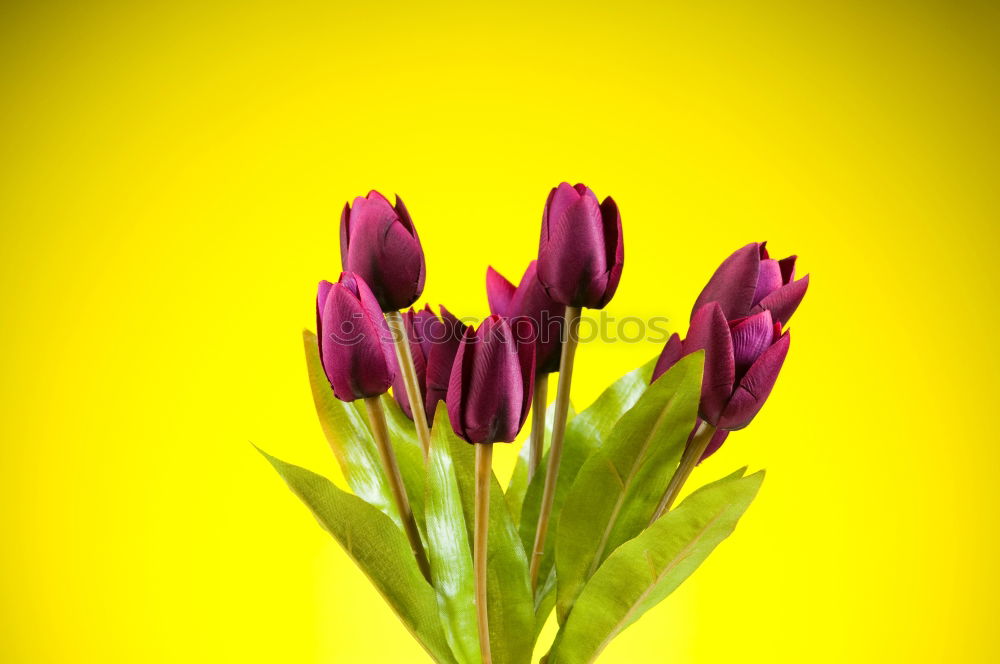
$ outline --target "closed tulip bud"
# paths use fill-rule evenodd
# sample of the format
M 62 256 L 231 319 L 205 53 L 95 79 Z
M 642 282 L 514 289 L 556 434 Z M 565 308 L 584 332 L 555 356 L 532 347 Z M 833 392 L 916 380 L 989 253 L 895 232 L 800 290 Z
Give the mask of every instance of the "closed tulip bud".
M 483 322 L 477 330 L 467 327 L 460 343 L 452 368 L 446 402 L 451 424 L 456 434 L 470 443 L 512 442 L 522 428 L 531 404 L 535 367 L 534 344 L 517 341 L 508 320 L 493 314 Z
M 531 340 L 535 343 L 536 357 L 536 374 L 556 373 L 559 369 L 562 334 L 566 306 L 553 301 L 537 278 L 537 261 L 532 261 L 528 266 L 519 283 L 516 287 L 493 268 L 488 269 L 486 282 L 487 294 L 491 313 L 510 319 L 515 333 L 523 341 Z M 531 325 L 523 326 L 518 323 L 525 319 L 531 321 Z M 532 337 L 522 338 L 524 332 L 530 332 Z
M 423 310 L 415 312 L 411 309 L 402 315 L 414 362 L 414 366 L 424 403 L 428 422 L 432 422 L 437 401 L 445 400 L 453 361 L 466 326 L 441 305 L 441 317 L 436 316 L 428 304 Z M 403 379 L 402 372 L 398 372 L 393 383 L 393 395 L 406 416 L 413 419 Z
M 395 207 L 377 191 L 371 191 L 367 196 L 355 198 L 353 207 L 346 203 L 341 216 L 340 244 L 343 269 L 361 276 L 372 290 L 383 312 L 397 311 L 413 304 L 422 295 L 425 279 L 425 263 L 422 248 L 414 225 L 401 199 L 397 195 Z
M 599 205 L 596 195 L 582 183 L 572 186 L 564 182 L 550 192 L 544 211 L 538 257 L 538 277 L 554 301 L 568 306 L 600 309 L 608 304 L 617 289 L 623 265 L 623 240 L 621 218 L 615 201 L 609 196 Z
M 796 280 L 795 275 L 796 255 L 780 260 L 771 259 L 766 249 L 766 243 L 751 243 L 735 252 L 725 260 L 715 272 L 697 299 L 692 312 L 692 318 L 698 310 L 710 302 L 718 302 L 725 316 L 729 320 L 745 317 L 765 310 L 770 311 L 773 319 L 786 324 L 805 295 L 809 280 L 808 275 Z
M 786 356 L 790 341 L 789 332 L 781 333 L 781 323 L 773 320 L 771 312 L 766 309 L 748 317 L 727 321 L 720 305 L 716 302 L 710 302 L 695 313 L 687 336 L 682 342 L 676 334 L 668 340 L 654 370 L 653 377 L 654 381 L 682 357 L 698 350 L 705 350 L 705 360 L 699 416 L 717 429 L 731 431 L 747 426 L 763 405 L 770 393 Z M 722 443 L 723 437 L 714 447 L 713 451 Z
M 320 282 L 317 300 L 317 322 L 320 357 L 326 375 L 337 398 L 347 402 L 386 393 L 395 376 L 397 366 L 391 335 L 377 301 L 366 283 L 357 275 L 345 271 L 336 284 L 325 281 Z

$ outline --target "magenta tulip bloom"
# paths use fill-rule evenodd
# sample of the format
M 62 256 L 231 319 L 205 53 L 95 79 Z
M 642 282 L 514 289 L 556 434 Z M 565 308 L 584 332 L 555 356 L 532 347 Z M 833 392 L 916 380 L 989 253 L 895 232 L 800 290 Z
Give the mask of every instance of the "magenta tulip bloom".
M 358 274 L 370 286 L 383 312 L 397 311 L 412 305 L 422 295 L 425 279 L 425 264 L 423 252 L 415 227 L 401 199 L 397 195 L 395 207 L 377 191 L 371 191 L 367 196 L 355 198 L 353 207 L 346 203 L 341 216 L 340 243 L 343 270 Z
M 508 320 L 493 314 L 475 330 L 468 328 L 462 338 L 453 364 L 446 401 L 451 424 L 456 434 L 470 443 L 512 442 L 522 427 L 531 405 L 535 367 L 534 344 L 517 341 Z
M 489 304 L 492 313 L 509 319 L 516 334 L 521 337 L 522 328 L 518 321 L 528 319 L 532 324 L 525 329 L 532 334 L 521 341 L 534 340 L 536 351 L 536 374 L 544 374 L 559 371 L 562 334 L 566 307 L 552 300 L 537 277 L 537 261 L 531 261 L 516 287 L 490 266 L 487 272 L 486 285 Z
M 411 309 L 402 315 L 410 347 L 419 386 L 424 397 L 424 404 L 428 422 L 433 422 L 437 402 L 445 399 L 453 361 L 461 339 L 467 327 L 441 305 L 441 318 L 434 314 L 428 304 L 423 310 L 415 312 Z M 393 383 L 393 395 L 407 417 L 413 418 L 403 379 L 402 373 L 398 372 Z
M 397 367 L 391 335 L 378 303 L 366 283 L 357 275 L 345 271 L 336 285 L 326 281 L 320 281 L 317 300 L 317 322 L 320 357 L 326 375 L 337 398 L 347 402 L 386 393 L 395 376 Z
M 805 295 L 810 276 L 795 280 L 795 255 L 779 260 L 771 259 L 766 249 L 766 242 L 748 244 L 728 257 L 715 272 L 697 299 L 692 312 L 692 318 L 698 310 L 710 302 L 718 302 L 727 320 L 745 317 L 764 310 L 770 311 L 773 319 L 786 324 Z
M 617 289 L 623 265 L 623 239 L 620 213 L 614 200 L 609 196 L 599 205 L 596 195 L 582 183 L 572 186 L 564 182 L 550 192 L 544 211 L 538 257 L 538 277 L 553 300 L 568 306 L 600 309 L 607 305 Z
M 766 401 L 776 380 L 788 350 L 790 339 L 789 332 L 781 333 L 781 323 L 773 320 L 771 312 L 766 309 L 748 317 L 727 321 L 719 304 L 713 301 L 698 310 L 692 320 L 687 337 L 683 342 L 675 333 L 668 341 L 653 372 L 654 381 L 682 357 L 698 350 L 705 350 L 705 362 L 699 416 L 717 429 L 732 431 L 747 426 Z

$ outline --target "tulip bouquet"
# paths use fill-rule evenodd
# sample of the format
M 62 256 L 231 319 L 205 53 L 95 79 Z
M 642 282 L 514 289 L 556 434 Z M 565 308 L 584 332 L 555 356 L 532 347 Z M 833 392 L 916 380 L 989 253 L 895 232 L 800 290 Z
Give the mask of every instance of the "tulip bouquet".
M 316 304 L 318 333 L 304 332 L 309 377 L 320 422 L 352 494 L 319 475 L 264 454 L 292 489 L 360 567 L 434 661 L 454 664 L 530 662 L 541 629 L 554 610 L 559 630 L 542 661 L 554 664 L 593 662 L 612 639 L 670 593 L 731 533 L 761 486 L 763 471 L 747 476 L 743 468 L 698 489 L 673 506 L 695 467 L 722 446 L 730 432 L 747 427 L 767 399 L 790 346 L 786 324 L 806 292 L 809 277 L 795 277 L 795 258 L 771 259 L 763 242 L 743 246 L 721 264 L 695 303 L 686 336 L 672 335 L 657 358 L 617 379 L 586 409 L 576 414 L 569 402 L 581 309 L 602 309 L 615 295 L 623 265 L 623 233 L 618 206 L 609 196 L 601 203 L 588 187 L 563 183 L 551 191 L 545 206 L 537 261 L 530 262 L 517 287 L 490 267 L 485 284 L 492 314 L 477 326 L 467 326 L 445 309 L 407 310 L 422 294 L 426 266 L 416 229 L 405 206 L 373 192 L 345 206 L 341 221 L 342 273 L 337 283 L 320 282 Z M 492 445 L 514 441 L 531 413 L 530 435 L 505 491 L 491 470 Z M 552 372 L 558 372 L 557 392 L 550 410 L 545 387 Z

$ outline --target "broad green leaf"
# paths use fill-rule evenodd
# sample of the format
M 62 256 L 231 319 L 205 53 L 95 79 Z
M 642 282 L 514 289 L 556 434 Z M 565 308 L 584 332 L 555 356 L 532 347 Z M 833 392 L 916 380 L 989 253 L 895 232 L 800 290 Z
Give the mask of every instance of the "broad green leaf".
M 422 538 L 426 541 L 424 508 L 425 480 L 426 475 L 424 455 L 417 436 L 414 423 L 407 417 L 393 397 L 386 393 L 380 397 L 385 414 L 390 439 L 406 492 Z M 371 434 L 366 405 L 363 400 L 356 400 L 353 404 L 358 414 Z
M 667 596 L 695 571 L 722 540 L 732 533 L 739 519 L 749 506 L 758 491 L 764 476 L 763 470 L 744 479 L 739 472 L 699 489 L 636 538 L 624 544 L 608 557 L 584 588 L 559 634 L 547 659 L 548 664 L 583 664 L 594 662 L 611 640 Z
M 358 411 L 352 404 L 345 403 L 336 398 L 326 377 L 320 360 L 316 335 L 305 329 L 303 336 L 310 385 L 317 413 L 324 433 L 338 461 L 346 481 L 356 495 L 391 517 L 395 523 L 401 527 L 401 521 L 390 492 L 381 463 L 368 427 L 366 416 Z
M 564 622 L 575 599 L 602 562 L 620 545 L 638 535 L 648 524 L 677 464 L 696 419 L 702 379 L 703 352 L 684 357 L 646 390 L 632 409 L 622 416 L 604 444 L 585 462 L 569 492 L 556 532 L 557 614 L 560 624 Z
M 640 367 L 626 374 L 613 383 L 585 410 L 568 422 L 564 440 L 564 446 L 550 520 L 549 532 L 540 569 L 540 579 L 548 579 L 554 568 L 555 534 L 566 497 L 581 467 L 594 450 L 601 446 L 620 417 L 633 406 L 648 386 L 657 357 Z M 525 495 L 519 525 L 519 530 L 525 550 L 530 552 L 533 547 L 544 484 L 544 472 L 540 472 L 531 480 Z M 552 606 L 549 595 L 555 590 L 555 583 L 540 584 L 535 599 L 539 614 L 538 622 L 543 625 Z M 546 468 L 549 456 L 546 450 L 541 468 Z
M 327 479 L 310 471 L 284 462 L 261 451 L 263 455 L 283 478 L 291 489 L 309 508 L 322 527 L 332 535 L 373 583 L 407 628 L 436 662 L 455 663 L 440 621 L 434 590 L 422 576 L 405 536 L 388 517 L 364 501 L 339 489 Z
M 528 470 L 530 447 L 528 440 L 521 447 L 512 476 L 505 494 L 512 518 L 517 525 L 520 521 L 521 510 L 528 484 Z M 544 474 L 546 455 L 551 441 L 551 435 L 554 418 L 554 409 L 551 404 L 546 409 L 546 420 L 542 462 L 537 472 Z M 575 412 L 572 403 L 570 403 L 567 418 L 569 424 L 575 416 Z
M 534 617 L 528 573 L 528 562 L 499 484 L 494 475 L 491 485 L 488 543 L 488 608 L 491 651 L 494 664 L 529 664 L 534 641 Z M 474 447 L 455 436 L 450 426 L 439 426 L 435 433 L 448 439 L 466 520 L 466 529 L 471 537 L 474 527 Z
M 446 432 L 452 431 L 444 408 L 438 408 L 432 431 L 432 442 L 427 474 L 426 503 L 426 530 L 430 564 L 441 617 L 447 639 L 457 660 L 463 664 L 478 664 L 480 656 L 475 597 L 473 563 L 462 500 L 451 454 L 451 444 Z

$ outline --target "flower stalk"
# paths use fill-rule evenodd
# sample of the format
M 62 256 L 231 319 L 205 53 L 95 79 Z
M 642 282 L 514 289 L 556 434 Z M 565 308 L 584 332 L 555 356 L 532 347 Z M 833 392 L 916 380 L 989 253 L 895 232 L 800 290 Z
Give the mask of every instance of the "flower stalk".
M 426 462 L 430 451 L 430 433 L 424 407 L 424 400 L 421 394 L 409 341 L 402 317 L 398 311 L 385 312 L 385 318 L 391 329 L 400 370 L 403 376 L 405 388 L 417 434 Z
M 572 377 L 575 354 L 578 343 L 578 332 L 581 308 L 576 306 L 567 306 L 558 382 L 551 442 L 540 511 L 530 563 L 530 575 L 532 590 L 537 588 L 539 571 L 543 556 L 551 511 L 553 506 L 568 412 Z
M 684 485 L 705 452 L 717 429 L 706 422 L 702 422 L 689 443 L 686 447 L 678 467 L 673 475 L 663 496 L 650 522 L 650 526 L 665 513 L 670 510 Z
M 541 463 L 543 454 L 546 418 L 548 378 L 548 374 L 541 374 L 536 377 L 533 395 L 531 436 L 529 441 L 528 472 L 528 481 L 530 482 Z
M 389 438 L 385 415 L 379 396 L 373 396 L 364 399 L 374 439 L 392 495 L 401 519 L 404 530 L 421 572 L 427 580 L 431 580 L 430 566 L 420 538 L 416 523 L 402 480 L 400 472 Z
M 481 443 L 475 445 L 475 493 L 474 552 L 473 556 L 475 583 L 475 599 L 477 614 L 477 622 L 482 664 L 492 664 L 489 631 L 487 587 L 488 576 L 487 563 L 489 517 L 490 505 L 490 489 L 492 453 L 493 443 Z

